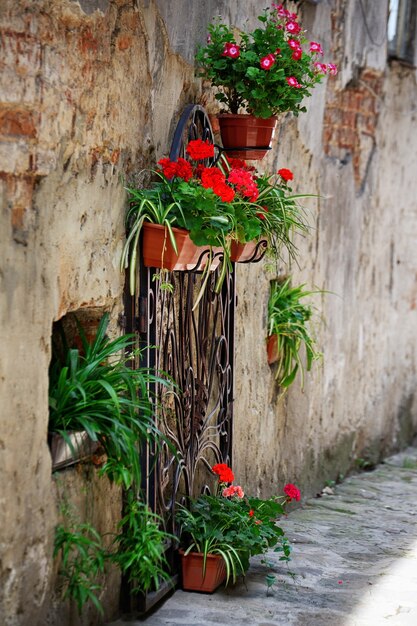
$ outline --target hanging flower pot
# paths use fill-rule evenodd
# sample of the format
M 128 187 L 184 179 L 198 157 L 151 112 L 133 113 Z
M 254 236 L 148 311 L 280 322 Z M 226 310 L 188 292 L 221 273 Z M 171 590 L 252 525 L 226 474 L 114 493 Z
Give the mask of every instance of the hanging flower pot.
M 245 262 L 250 260 L 254 256 L 257 244 L 257 241 L 253 241 L 245 243 L 241 243 L 234 240 L 231 244 L 231 257 L 230 257 L 233 262 Z
M 232 241 L 231 246 L 231 260 L 234 262 L 244 262 L 257 261 L 261 260 L 265 253 L 267 246 L 267 242 L 264 238 L 260 240 L 255 240 L 245 243 L 241 243 L 235 240 Z
M 189 554 L 185 555 L 183 550 L 180 550 L 182 573 L 182 586 L 184 590 L 198 591 L 202 592 L 211 593 L 226 579 L 226 573 L 225 562 L 221 556 L 213 554 L 207 554 L 205 572 L 203 566 L 205 556 L 201 553 L 190 552 Z
M 144 265 L 147 267 L 161 268 L 169 270 L 186 270 L 190 267 L 195 267 L 194 259 L 198 252 L 198 248 L 192 241 L 187 230 L 176 228 L 172 228 L 174 234 L 177 247 L 177 254 L 172 245 L 167 228 L 162 225 L 146 222 L 143 225 L 143 231 L 142 252 Z
M 264 119 L 245 114 L 220 114 L 219 119 L 222 143 L 227 152 L 227 156 L 234 158 L 249 160 L 260 160 L 266 155 L 270 147 L 273 137 L 277 120 L 276 116 Z

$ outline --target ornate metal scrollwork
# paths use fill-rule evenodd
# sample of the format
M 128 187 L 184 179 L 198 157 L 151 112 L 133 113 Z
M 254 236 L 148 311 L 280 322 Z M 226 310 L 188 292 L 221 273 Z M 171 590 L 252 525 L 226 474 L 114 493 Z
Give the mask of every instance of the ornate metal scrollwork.
M 164 272 L 164 280 L 155 268 L 147 268 L 141 263 L 139 275 L 139 297 L 126 296 L 126 328 L 138 332 L 141 354 L 140 365 L 169 376 L 175 385 L 169 392 L 163 384 L 157 384 L 152 391 L 155 398 L 155 422 L 166 437 L 166 442 L 158 453 L 149 445 L 142 452 L 142 462 L 145 493 L 151 508 L 163 516 L 167 529 L 175 532 L 175 504 L 199 493 L 210 491 L 216 483 L 210 469 L 214 463 L 223 462 L 231 463 L 232 451 L 232 430 L 235 282 L 234 273 L 227 273 L 220 294 L 215 289 L 219 271 L 213 263 L 202 298 L 195 304 L 205 276 L 200 270 Z M 186 158 L 186 146 L 190 140 L 200 138 L 215 143 L 210 122 L 203 108 L 198 105 L 189 105 L 181 116 L 174 134 L 170 155 L 171 159 Z M 259 241 L 249 262 L 258 262 L 265 252 L 267 242 Z M 204 250 L 196 265 L 197 269 L 206 262 L 209 250 Z M 175 561 L 172 550 L 166 554 L 175 575 Z M 149 608 L 152 604 L 146 597 L 143 607 Z M 206 164 L 215 164 L 216 156 Z M 215 251 L 214 258 L 223 253 Z

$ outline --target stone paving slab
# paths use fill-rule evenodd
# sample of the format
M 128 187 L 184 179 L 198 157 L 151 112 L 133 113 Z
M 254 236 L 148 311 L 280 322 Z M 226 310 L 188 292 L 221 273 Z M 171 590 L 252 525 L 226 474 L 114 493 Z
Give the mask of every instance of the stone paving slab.
M 267 555 L 269 567 L 264 564 L 261 557 L 253 558 L 245 580 L 233 587 L 223 588 L 211 595 L 177 591 L 148 617 L 131 621 L 121 619 L 107 626 L 379 626 L 417 626 L 417 448 L 409 448 L 404 452 L 388 459 L 375 470 L 350 477 L 334 488 L 334 494 L 307 500 L 300 509 L 293 511 L 281 523 L 293 545 L 292 561 L 287 567 L 273 551 Z M 268 596 L 265 577 L 269 573 L 275 573 L 276 583 Z

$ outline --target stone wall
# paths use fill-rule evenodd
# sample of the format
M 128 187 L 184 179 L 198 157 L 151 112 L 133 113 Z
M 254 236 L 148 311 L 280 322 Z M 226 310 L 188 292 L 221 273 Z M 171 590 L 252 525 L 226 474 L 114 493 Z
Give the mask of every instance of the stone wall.
M 0 7 L 0 188 L 1 192 L 0 339 L 1 432 L 0 437 L 1 509 L 0 615 L 5 626 L 78 623 L 53 596 L 56 572 L 52 557 L 53 530 L 58 517 L 58 503 L 47 442 L 48 404 L 48 370 L 53 322 L 72 311 L 92 308 L 112 311 L 113 326 L 122 307 L 123 278 L 118 266 L 123 241 L 126 180 L 140 180 L 138 173 L 167 152 L 175 121 L 186 102 L 201 101 L 214 108 L 206 89 L 203 96 L 191 63 L 196 40 L 204 41 L 207 17 L 220 12 L 237 26 L 259 14 L 263 3 L 216 0 L 206 3 L 157 0 L 3 0 Z M 304 23 L 342 68 L 336 81 L 319 86 L 309 102 L 309 112 L 298 119 L 283 117 L 269 166 L 293 169 L 296 190 L 320 194 L 320 200 L 310 202 L 311 236 L 299 241 L 300 265 L 291 267 L 295 279 L 331 292 L 319 300 L 324 322 L 318 329 L 318 340 L 325 357 L 307 377 L 303 391 L 298 383 L 282 398 L 265 358 L 266 307 L 271 274 L 264 265 L 237 267 L 239 301 L 237 327 L 234 469 L 241 483 L 266 495 L 285 481 L 298 481 L 306 493 L 347 471 L 358 457 L 374 459 L 410 440 L 416 431 L 416 254 L 413 242 L 416 231 L 415 177 L 417 145 L 415 110 L 416 84 L 414 71 L 386 63 L 384 10 L 369 16 L 366 24 L 355 0 L 338 0 L 333 3 L 303 4 Z M 101 511 L 111 497 L 112 514 L 101 515 L 105 530 L 113 528 L 120 509 L 120 493 L 93 480 L 93 499 Z M 116 612 L 118 588 L 110 583 L 106 591 L 107 619 Z M 92 482 L 70 473 L 64 490 L 71 494 Z

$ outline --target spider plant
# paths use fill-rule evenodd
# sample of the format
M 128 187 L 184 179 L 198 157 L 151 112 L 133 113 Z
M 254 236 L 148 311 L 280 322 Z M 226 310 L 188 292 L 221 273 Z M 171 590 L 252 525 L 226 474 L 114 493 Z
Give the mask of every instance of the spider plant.
M 315 341 L 309 328 L 309 322 L 313 313 L 313 306 L 301 303 L 302 299 L 316 293 L 322 293 L 322 291 L 309 291 L 304 289 L 305 285 L 292 286 L 290 277 L 281 282 L 272 280 L 268 309 L 268 337 L 276 335 L 278 351 L 278 365 L 276 370 L 275 377 L 281 387 L 287 388 L 292 384 L 299 369 L 301 373 L 301 384 L 304 385 L 304 371 L 310 371 L 313 362 L 321 357 L 321 353 L 317 350 Z M 305 366 L 300 353 L 304 345 L 306 359 Z
M 67 507 L 62 511 L 66 518 L 63 524 L 56 525 L 54 541 L 54 558 L 60 556 L 60 564 L 59 571 L 61 582 L 61 591 L 63 600 L 72 599 L 76 604 L 80 615 L 86 602 L 90 601 L 103 616 L 103 608 L 99 598 L 102 588 L 100 581 L 104 572 L 106 553 L 101 537 L 95 528 L 88 522 L 81 523 Z
M 123 335 L 111 341 L 106 335 L 110 315 L 106 313 L 101 319 L 94 339 L 90 344 L 81 326 L 77 321 L 82 347 L 82 354 L 78 348 L 69 348 L 64 333 L 61 351 L 55 345 L 50 370 L 49 401 L 49 431 L 61 434 L 71 447 L 70 432 L 85 430 L 92 440 L 100 442 L 108 457 L 101 471 L 108 474 L 109 478 L 128 487 L 133 483 L 140 484 L 139 443 L 148 440 L 161 442 L 161 434 L 154 424 L 151 404 L 148 392 L 148 383 L 157 382 L 163 384 L 168 382 L 142 368 L 138 369 L 131 367 L 131 360 L 136 353 L 134 335 Z
M 126 222 L 129 232 L 123 249 L 120 263 L 121 269 L 125 269 L 129 268 L 129 280 L 130 292 L 133 296 L 135 292 L 135 279 L 137 260 L 138 242 L 142 227 L 145 221 L 152 223 L 161 225 L 166 227 L 173 248 L 177 254 L 177 246 L 173 229 L 179 216 L 183 217 L 181 204 L 174 200 L 169 201 L 166 192 L 158 182 L 155 186 L 162 193 L 156 193 L 152 190 L 144 189 L 128 188 L 130 206 L 126 216 Z
M 110 558 L 121 570 L 123 574 L 127 575 L 129 581 L 132 585 L 132 591 L 138 590 L 145 592 L 158 589 L 162 580 L 169 580 L 170 576 L 168 563 L 165 556 L 165 551 L 169 541 L 177 539 L 164 530 L 162 518 L 155 513 L 151 512 L 146 503 L 135 498 L 132 492 L 128 492 L 124 516 L 118 524 L 118 534 L 114 537 L 113 545 L 115 549 Z

